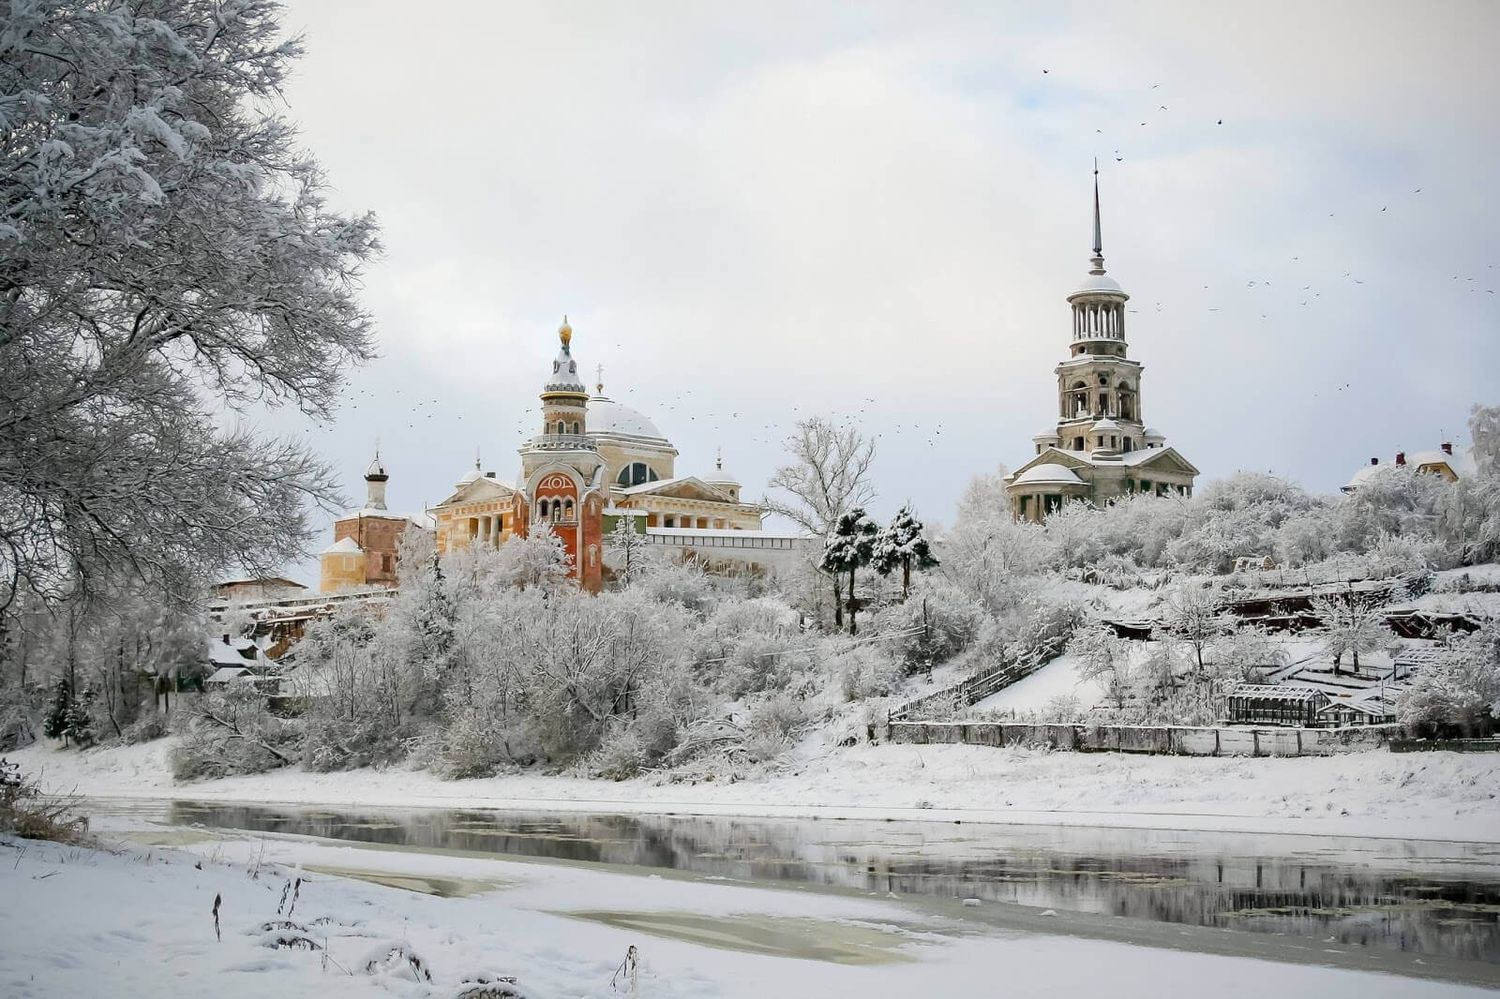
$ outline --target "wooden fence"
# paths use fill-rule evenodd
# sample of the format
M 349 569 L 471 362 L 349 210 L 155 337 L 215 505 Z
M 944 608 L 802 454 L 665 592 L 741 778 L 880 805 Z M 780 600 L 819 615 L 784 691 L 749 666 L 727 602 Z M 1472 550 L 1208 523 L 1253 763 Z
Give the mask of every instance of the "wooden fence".
M 1066 645 L 1066 639 L 1059 638 L 1050 642 L 1036 655 L 1025 661 L 1013 661 L 1004 663 L 992 670 L 969 677 L 956 683 L 905 702 L 890 710 L 889 721 L 904 721 L 920 715 L 924 707 L 934 704 L 950 705 L 956 710 L 968 707 L 1031 674 L 1061 654 Z

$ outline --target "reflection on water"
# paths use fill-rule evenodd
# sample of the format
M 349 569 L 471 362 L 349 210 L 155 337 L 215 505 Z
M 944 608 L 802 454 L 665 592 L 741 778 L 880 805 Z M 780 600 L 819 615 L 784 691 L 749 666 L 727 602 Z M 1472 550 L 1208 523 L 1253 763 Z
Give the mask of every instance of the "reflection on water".
M 707 916 L 693 912 L 566 911 L 554 914 L 589 920 L 620 928 L 737 951 L 853 965 L 887 964 L 914 960 L 899 948 L 911 939 L 894 927 L 882 928 L 825 920 L 781 916 L 749 915 Z
M 673 869 L 724 878 L 818 884 L 880 892 L 967 897 L 1161 921 L 1276 933 L 1332 942 L 1500 963 L 1500 849 L 1482 845 L 1146 830 L 887 822 L 489 812 L 464 810 L 351 812 L 180 802 L 166 806 L 169 822 L 518 857 Z

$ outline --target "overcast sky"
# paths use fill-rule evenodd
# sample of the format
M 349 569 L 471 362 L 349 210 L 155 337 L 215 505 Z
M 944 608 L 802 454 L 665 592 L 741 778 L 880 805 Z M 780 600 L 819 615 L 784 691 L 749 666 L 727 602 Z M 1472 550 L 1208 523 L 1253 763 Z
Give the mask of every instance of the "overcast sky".
M 481 450 L 485 466 L 513 481 L 565 312 L 583 368 L 604 364 L 606 393 L 651 415 L 680 450 L 679 473 L 707 471 L 717 445 L 752 497 L 761 494 L 795 419 L 812 413 L 853 419 L 879 439 L 877 515 L 911 499 L 926 519 L 951 523 L 957 498 L 973 474 L 1026 461 L 1034 434 L 1055 422 L 1055 363 L 1067 355 L 1068 293 L 1089 267 L 1092 160 L 1100 162 L 1106 266 L 1132 296 L 1126 328 L 1132 356 L 1144 363 L 1143 415 L 1211 480 L 1239 469 L 1269 470 L 1330 492 L 1370 457 L 1461 440 L 1470 404 L 1500 402 L 1500 208 L 1494 195 L 1500 146 L 1500 5 L 1492 3 L 1020 4 L 563 3 L 433 2 L 290 0 L 285 23 L 306 35 L 308 53 L 285 96 L 344 208 L 376 211 L 388 252 L 368 274 L 365 300 L 377 319 L 382 358 L 354 374 L 338 421 L 310 432 L 357 498 L 376 437 L 389 469 L 391 507 L 414 510 L 440 501 Z

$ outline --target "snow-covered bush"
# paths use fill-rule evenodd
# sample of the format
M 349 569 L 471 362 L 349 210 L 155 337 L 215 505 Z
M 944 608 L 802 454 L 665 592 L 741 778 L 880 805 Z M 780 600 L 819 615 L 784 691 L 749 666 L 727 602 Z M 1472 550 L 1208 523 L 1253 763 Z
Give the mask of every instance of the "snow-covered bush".
M 631 591 L 640 592 L 654 602 L 664 604 L 675 604 L 691 612 L 699 613 L 705 611 L 715 599 L 713 584 L 700 562 L 690 559 L 656 566 L 637 583 L 631 587 Z
M 894 658 L 888 650 L 878 645 L 862 645 L 852 647 L 836 655 L 833 660 L 836 664 L 842 696 L 845 701 L 853 702 L 875 697 L 889 696 L 897 689 L 905 671 L 904 663 Z
M 944 578 L 928 576 L 919 579 L 907 600 L 887 606 L 875 615 L 871 630 L 890 639 L 884 643 L 895 658 L 910 668 L 943 663 L 972 646 L 978 637 L 985 620 L 985 610 L 966 589 Z
M 183 722 L 184 731 L 171 756 L 174 777 L 180 781 L 263 772 L 292 764 L 297 758 L 300 728 L 269 713 L 264 697 L 248 686 L 235 686 L 225 692 L 202 695 L 194 703 L 191 712 Z
M 758 763 L 773 763 L 789 752 L 795 743 L 795 738 L 809 721 L 805 703 L 787 694 L 781 693 L 762 699 L 753 707 L 743 741 L 743 748 L 752 761 Z
M 170 729 L 167 714 L 155 711 L 146 711 L 122 731 L 122 741 L 128 744 L 138 744 L 164 737 L 169 734 Z
M 1423 665 L 1398 701 L 1398 718 L 1409 731 L 1420 735 L 1457 733 L 1470 736 L 1488 735 L 1500 727 L 1500 622 L 1489 620 L 1475 633 L 1449 640 L 1450 655 Z
M 0 756 L 0 834 L 65 843 L 82 843 L 87 841 L 88 819 L 76 811 L 76 799 L 70 797 L 57 797 L 44 794 L 37 779 L 22 774 L 17 766 Z
M 1028 598 L 1018 610 L 1003 622 L 997 633 L 1002 645 L 1003 661 L 1033 666 L 1040 665 L 1059 655 L 1066 648 L 1074 633 L 1085 622 L 1083 608 L 1074 602 L 1037 595 Z

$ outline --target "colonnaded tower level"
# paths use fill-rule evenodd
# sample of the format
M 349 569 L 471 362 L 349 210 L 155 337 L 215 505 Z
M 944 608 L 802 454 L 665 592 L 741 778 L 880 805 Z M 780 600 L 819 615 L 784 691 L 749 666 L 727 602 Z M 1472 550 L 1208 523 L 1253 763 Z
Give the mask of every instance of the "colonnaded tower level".
M 1039 522 L 1067 501 L 1078 500 L 1100 504 L 1129 493 L 1190 494 L 1198 470 L 1167 443 L 1164 436 L 1144 423 L 1141 396 L 1143 365 L 1129 356 L 1126 338 L 1126 304 L 1130 297 L 1104 267 L 1097 166 L 1094 172 L 1093 243 L 1090 273 L 1068 297 L 1072 321 L 1070 356 L 1055 368 L 1058 390 L 1057 423 L 1034 437 L 1035 455 L 1005 480 L 1014 518 Z

